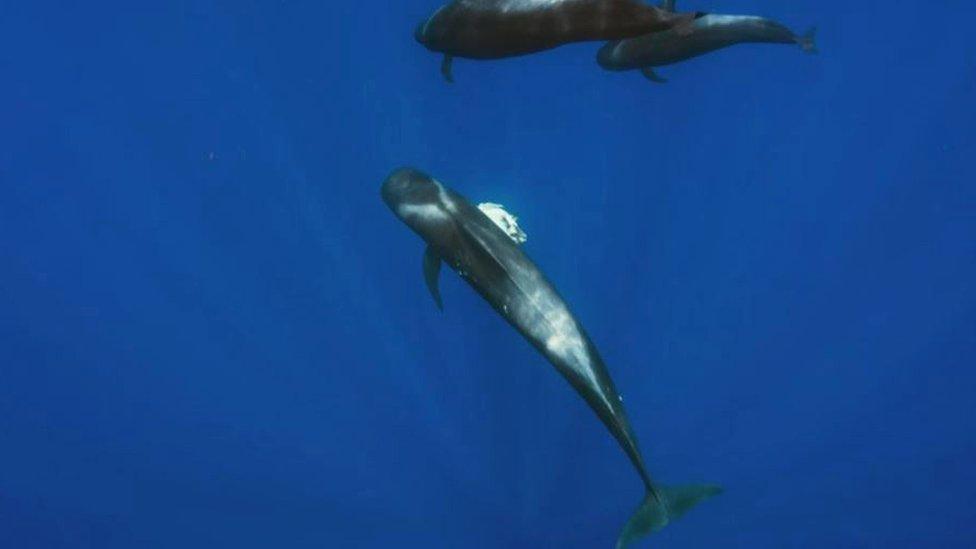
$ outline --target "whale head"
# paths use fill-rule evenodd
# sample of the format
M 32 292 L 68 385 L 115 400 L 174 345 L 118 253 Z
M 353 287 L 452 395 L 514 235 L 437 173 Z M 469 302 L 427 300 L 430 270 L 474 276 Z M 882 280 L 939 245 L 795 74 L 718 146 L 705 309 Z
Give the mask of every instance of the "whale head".
M 452 25 L 452 12 L 451 5 L 448 4 L 441 7 L 427 19 L 420 23 L 416 28 L 414 32 L 414 36 L 415 40 L 428 49 L 435 52 L 444 52 L 450 41 L 452 35 L 450 29 L 455 25 Z
M 429 24 L 429 20 L 425 20 L 418 25 L 415 30 L 414 35 L 415 40 L 419 43 L 426 46 L 428 39 L 426 33 L 427 28 Z
M 435 235 L 438 229 L 451 222 L 450 205 L 443 187 L 440 183 L 421 171 L 411 168 L 399 168 L 386 179 L 381 188 L 381 195 L 384 201 L 388 205 L 395 215 L 426 240 L 431 241 L 436 239 Z

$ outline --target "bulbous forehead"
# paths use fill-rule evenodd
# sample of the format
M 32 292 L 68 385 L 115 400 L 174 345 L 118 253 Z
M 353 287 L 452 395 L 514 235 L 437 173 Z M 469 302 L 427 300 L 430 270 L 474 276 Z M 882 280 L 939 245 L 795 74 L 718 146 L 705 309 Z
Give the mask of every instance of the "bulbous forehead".
M 427 174 L 410 167 L 397 169 L 389 176 L 383 184 L 381 191 L 384 200 L 390 203 L 397 203 L 408 202 L 415 203 L 436 201 L 441 193 L 441 185 Z

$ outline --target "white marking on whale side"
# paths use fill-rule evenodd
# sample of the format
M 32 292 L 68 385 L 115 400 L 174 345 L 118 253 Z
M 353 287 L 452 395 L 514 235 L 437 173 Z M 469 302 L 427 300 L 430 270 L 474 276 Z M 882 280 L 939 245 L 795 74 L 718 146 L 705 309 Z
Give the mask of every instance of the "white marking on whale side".
M 426 221 L 439 221 L 446 220 L 448 216 L 440 206 L 435 204 L 422 204 L 418 205 L 412 204 L 402 204 L 397 206 L 397 212 L 400 217 L 407 219 L 422 219 Z

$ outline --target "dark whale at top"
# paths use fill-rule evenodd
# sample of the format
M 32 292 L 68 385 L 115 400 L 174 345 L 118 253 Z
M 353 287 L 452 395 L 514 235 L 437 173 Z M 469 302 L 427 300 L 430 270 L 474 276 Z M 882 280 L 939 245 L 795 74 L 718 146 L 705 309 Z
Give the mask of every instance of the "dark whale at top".
M 614 384 L 596 348 L 566 304 L 543 274 L 514 241 L 484 213 L 461 196 L 420 171 L 404 167 L 392 173 L 382 185 L 381 196 L 395 214 L 427 243 L 423 264 L 425 280 L 439 307 L 441 303 L 437 280 L 442 261 L 454 270 L 551 363 L 589 405 L 620 445 L 641 477 L 646 492 L 644 500 L 624 527 L 616 546 L 622 548 L 642 536 L 662 528 L 702 500 L 719 493 L 722 489 L 713 485 L 695 485 L 667 487 L 654 483 L 647 472 L 635 437 Z
M 612 41 L 603 46 L 598 52 L 597 61 L 604 69 L 617 71 L 639 69 L 649 79 L 656 82 L 666 81 L 655 74 L 652 68 L 672 64 L 737 44 L 748 43 L 778 43 L 799 45 L 806 53 L 816 53 L 813 29 L 801 36 L 795 34 L 787 27 L 775 21 L 758 16 L 703 14 L 694 20 L 690 26 L 682 27 L 680 32 L 669 30 L 651 33 L 634 38 Z M 673 1 L 664 3 L 664 9 L 673 8 Z
M 622 39 L 668 29 L 683 22 L 690 22 L 694 14 L 679 14 L 646 4 L 639 0 L 456 0 L 440 8 L 416 29 L 415 38 L 429 50 L 445 54 L 442 72 L 449 81 L 451 61 L 454 56 L 475 59 L 494 59 L 522 55 L 546 50 L 573 42 Z

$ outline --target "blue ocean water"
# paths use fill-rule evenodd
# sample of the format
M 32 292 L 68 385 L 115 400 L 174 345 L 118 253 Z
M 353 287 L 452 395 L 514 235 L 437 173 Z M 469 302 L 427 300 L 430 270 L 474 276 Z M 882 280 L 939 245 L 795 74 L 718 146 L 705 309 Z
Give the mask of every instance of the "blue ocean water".
M 566 298 L 600 350 L 623 396 L 652 474 L 666 483 L 718 481 L 727 491 L 640 545 L 648 547 L 976 547 L 976 283 L 976 48 L 972 39 L 973 6 L 968 2 L 679 2 L 679 9 L 768 15 L 798 30 L 817 24 L 820 56 L 781 46 L 741 46 L 659 71 L 671 81 L 657 87 L 633 73 L 605 73 L 594 63 L 595 43 L 499 62 L 455 61 L 453 87 L 441 81 L 438 58 L 413 41 L 412 31 L 440 2 L 199 1 L 191 2 L 6 2 L 0 13 L 0 548 L 262 547 L 608 548 L 643 493 L 638 478 L 600 423 L 550 366 L 450 271 L 443 274 L 444 313 L 434 308 L 419 273 L 423 245 L 378 199 L 380 182 L 397 165 L 418 166 L 474 201 L 500 202 L 517 214 L 530 239 L 524 247 Z

